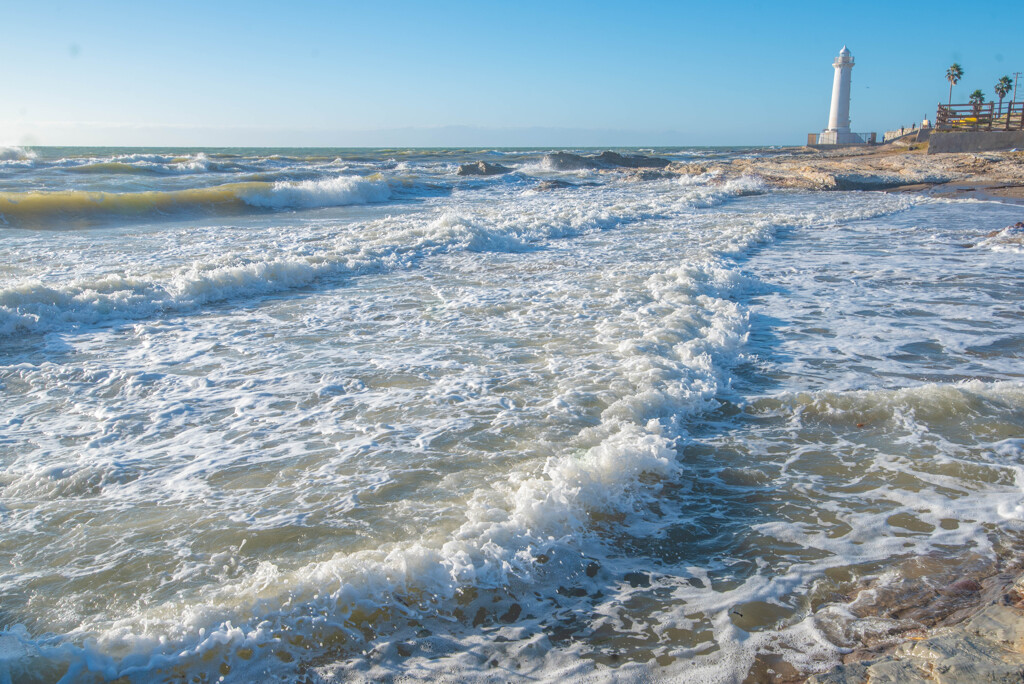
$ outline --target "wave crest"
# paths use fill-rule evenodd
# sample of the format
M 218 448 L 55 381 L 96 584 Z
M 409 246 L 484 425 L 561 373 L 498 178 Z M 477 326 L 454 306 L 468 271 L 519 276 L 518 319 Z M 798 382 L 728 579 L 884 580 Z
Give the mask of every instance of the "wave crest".
M 244 182 L 181 190 L 120 193 L 81 191 L 29 192 L 0 192 L 0 224 L 23 228 L 71 228 L 90 225 L 113 218 L 131 218 L 186 214 L 232 214 L 257 209 L 281 210 L 353 205 L 385 201 L 391 197 L 391 191 L 386 181 L 379 177 L 341 176 L 317 180 L 293 182 Z
M 37 156 L 35 152 L 27 148 L 16 146 L 0 146 L 0 161 L 21 161 L 34 160 Z

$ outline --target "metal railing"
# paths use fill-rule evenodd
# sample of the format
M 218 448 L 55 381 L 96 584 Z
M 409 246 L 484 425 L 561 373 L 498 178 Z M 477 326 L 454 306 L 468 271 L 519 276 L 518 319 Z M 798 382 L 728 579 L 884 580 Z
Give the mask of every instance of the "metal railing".
M 1001 107 L 995 101 L 977 104 L 938 105 L 935 125 L 935 129 L 941 131 L 1015 131 L 1024 130 L 1024 102 L 1004 102 Z

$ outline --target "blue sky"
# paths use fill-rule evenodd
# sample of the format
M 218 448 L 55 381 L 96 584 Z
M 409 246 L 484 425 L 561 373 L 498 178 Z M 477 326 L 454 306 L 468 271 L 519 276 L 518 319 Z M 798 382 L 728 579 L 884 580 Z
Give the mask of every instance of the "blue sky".
M 259 2 L 73 2 L 0 0 L 0 66 L 0 144 L 263 146 L 560 146 L 800 144 L 827 124 L 834 55 L 846 43 L 854 55 L 851 119 L 854 131 L 882 131 L 934 116 L 935 104 L 947 98 L 946 67 L 958 60 L 967 72 L 953 99 L 965 102 L 970 91 L 981 87 L 989 99 L 998 77 L 1024 70 L 1024 10 L 1018 2 L 859 2 L 531 2 Z

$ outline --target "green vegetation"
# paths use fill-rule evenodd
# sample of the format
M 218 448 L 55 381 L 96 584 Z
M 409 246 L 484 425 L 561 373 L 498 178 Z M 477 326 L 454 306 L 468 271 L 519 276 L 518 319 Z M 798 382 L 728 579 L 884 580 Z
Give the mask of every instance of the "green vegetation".
M 946 72 L 946 77 L 950 84 L 949 97 L 949 103 L 951 106 L 951 97 L 953 85 L 957 84 L 964 74 L 963 68 L 957 63 L 953 63 Z
M 976 89 L 969 97 L 970 104 L 973 105 L 974 115 L 979 115 L 981 108 L 985 101 L 984 93 L 980 89 Z
M 1007 76 L 1002 76 L 995 86 L 994 90 L 999 99 L 999 115 L 1001 115 L 1002 102 L 1005 96 L 1009 93 L 1013 86 L 1013 81 Z

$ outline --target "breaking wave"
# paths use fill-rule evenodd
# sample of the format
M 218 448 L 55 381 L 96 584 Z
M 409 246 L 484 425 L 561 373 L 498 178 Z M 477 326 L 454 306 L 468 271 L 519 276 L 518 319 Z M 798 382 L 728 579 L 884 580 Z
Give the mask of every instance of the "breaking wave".
M 181 190 L 120 193 L 81 191 L 30 192 L 24 193 L 0 192 L 0 222 L 11 227 L 32 228 L 57 228 L 90 225 L 100 220 L 120 217 L 133 218 L 195 213 L 211 213 L 232 214 L 257 209 L 298 209 L 353 205 L 385 201 L 391 197 L 391 190 L 386 181 L 379 177 L 338 176 L 324 179 L 293 182 L 244 182 Z
M 479 615 L 543 605 L 537 588 L 552 592 L 559 578 L 544 569 L 550 553 L 560 558 L 551 565 L 577 564 L 597 517 L 640 515 L 659 488 L 679 475 L 676 442 L 685 432 L 683 419 L 708 409 L 728 383 L 729 367 L 736 362 L 746 340 L 748 320 L 740 305 L 708 294 L 725 292 L 737 278 L 727 263 L 712 258 L 700 264 L 680 266 L 651 276 L 642 287 L 651 305 L 626 318 L 637 334 L 621 341 L 613 352 L 626 370 L 624 380 L 596 423 L 540 466 L 528 464 L 512 473 L 508 481 L 475 491 L 466 502 L 465 519 L 443 544 L 425 543 L 338 555 L 291 569 L 263 561 L 254 571 L 203 590 L 197 600 L 105 624 L 99 638 L 78 646 L 62 640 L 35 640 L 21 627 L 0 634 L 1 643 L 9 652 L 27 654 L 12 660 L 15 677 L 38 678 L 41 664 L 66 671 L 69 679 L 95 672 L 107 678 L 204 669 L 217 662 L 238 681 L 292 671 L 294 659 L 307 660 L 318 652 L 350 653 L 368 640 L 366 634 L 390 634 L 411 623 L 453 622 L 468 609 Z M 513 600 L 491 600 L 511 586 Z
M 8 147 L 0 146 L 0 161 L 22 161 L 35 159 L 37 155 L 32 150 L 16 146 Z
M 674 209 L 666 205 L 656 212 L 650 207 L 582 206 L 575 211 L 506 213 L 499 211 L 487 217 L 475 217 L 448 210 L 425 220 L 386 220 L 371 224 L 358 242 L 343 236 L 329 241 L 324 248 L 305 254 L 282 254 L 273 258 L 235 258 L 199 261 L 168 276 L 116 273 L 56 285 L 31 279 L 0 289 L 0 336 L 38 333 L 65 328 L 189 312 L 215 302 L 275 293 L 308 286 L 322 280 L 378 272 L 408 265 L 421 258 L 442 252 L 523 252 L 542 240 L 570 237 L 652 217 L 670 215 Z M 100 193 L 39 193 L 38 203 L 42 211 L 79 206 L 95 207 L 95 211 L 168 212 L 185 203 L 187 207 L 236 206 L 258 210 L 334 206 L 387 200 L 392 191 L 383 180 L 341 177 L 317 181 L 234 184 L 205 189 L 158 193 L 133 193 L 106 198 Z M 718 204 L 757 187 L 755 180 L 742 179 L 726 183 L 694 184 L 677 199 L 680 209 Z M 720 233 L 723 252 L 730 253 L 763 236 L 770 225 L 740 226 Z M 21 215 L 32 216 L 31 200 Z

